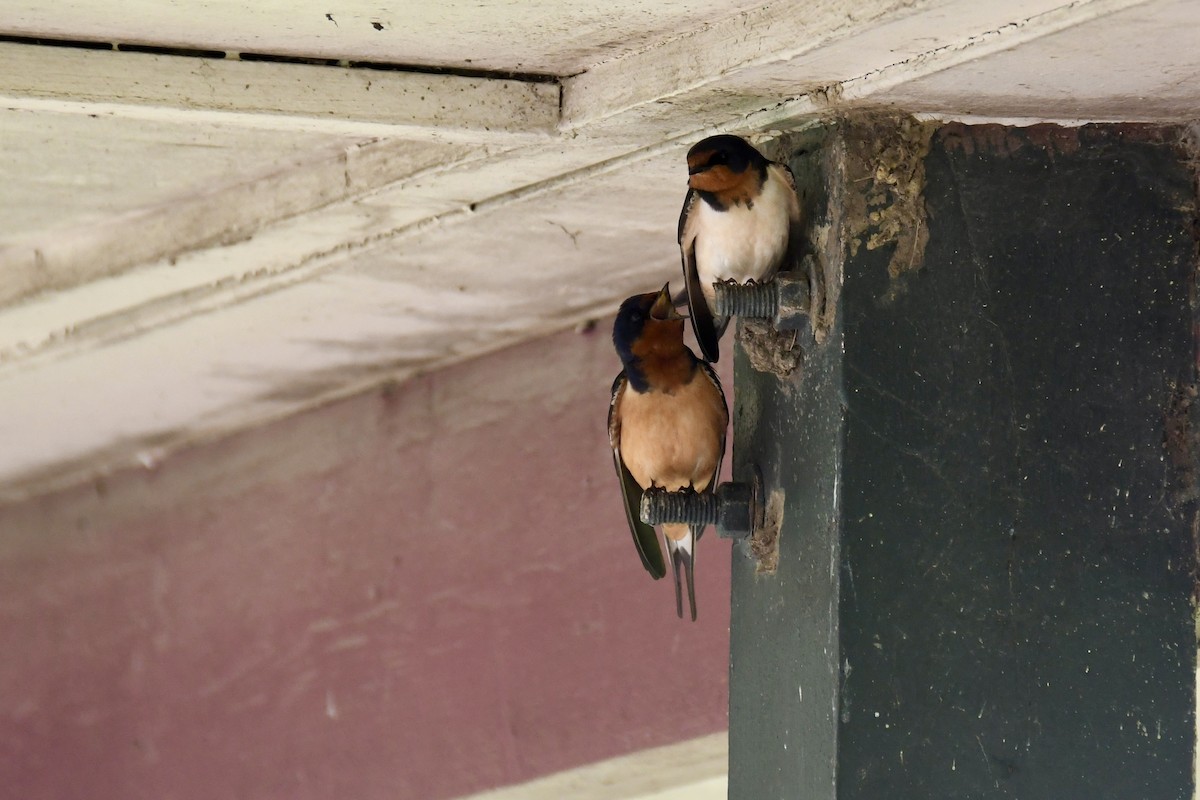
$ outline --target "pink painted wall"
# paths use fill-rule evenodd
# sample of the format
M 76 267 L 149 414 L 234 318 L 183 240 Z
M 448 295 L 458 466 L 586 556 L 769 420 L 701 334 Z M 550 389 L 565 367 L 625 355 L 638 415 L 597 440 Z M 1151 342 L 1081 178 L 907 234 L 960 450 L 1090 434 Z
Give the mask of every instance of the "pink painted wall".
M 697 556 L 699 623 L 678 621 L 670 584 L 651 581 L 639 563 L 623 519 L 604 428 L 610 382 L 618 367 L 603 322 L 594 334 L 561 333 L 404 384 L 372 392 L 172 457 L 158 465 L 0 511 L 0 796 L 18 798 L 290 798 L 443 798 L 525 779 L 615 755 L 725 729 L 726 725 L 729 545 L 709 532 Z

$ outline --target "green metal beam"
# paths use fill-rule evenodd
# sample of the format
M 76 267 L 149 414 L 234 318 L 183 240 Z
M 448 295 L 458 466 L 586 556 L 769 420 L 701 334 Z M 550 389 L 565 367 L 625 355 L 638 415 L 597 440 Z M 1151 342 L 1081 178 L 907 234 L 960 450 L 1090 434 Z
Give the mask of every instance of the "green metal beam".
M 832 311 L 823 342 L 803 341 L 804 363 L 788 376 L 757 370 L 741 345 L 736 360 L 735 477 L 757 463 L 784 510 L 776 571 L 763 573 L 750 544 L 734 547 L 730 706 L 730 798 L 890 798 L 1192 798 L 1194 786 L 1196 632 L 1194 618 L 1198 474 L 1192 404 L 1196 391 L 1196 158 L 1180 128 L 1124 125 L 1006 127 L 944 125 L 865 115 L 787 141 L 791 162 L 815 207 L 814 247 L 831 276 Z M 758 367 L 773 367 L 756 339 L 750 346 Z

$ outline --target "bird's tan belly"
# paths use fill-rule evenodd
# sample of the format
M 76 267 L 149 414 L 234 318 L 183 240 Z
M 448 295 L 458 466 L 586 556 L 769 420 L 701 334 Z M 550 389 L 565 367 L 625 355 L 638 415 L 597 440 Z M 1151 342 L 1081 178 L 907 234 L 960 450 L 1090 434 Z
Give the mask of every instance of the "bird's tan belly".
M 634 478 L 643 489 L 658 485 L 672 491 L 691 486 L 700 491 L 708 486 L 721 451 L 721 437 L 725 428 L 724 414 L 715 389 L 707 381 L 697 378 L 671 395 L 659 392 L 638 393 L 630 389 L 624 394 L 621 411 L 622 420 L 621 447 L 622 459 Z

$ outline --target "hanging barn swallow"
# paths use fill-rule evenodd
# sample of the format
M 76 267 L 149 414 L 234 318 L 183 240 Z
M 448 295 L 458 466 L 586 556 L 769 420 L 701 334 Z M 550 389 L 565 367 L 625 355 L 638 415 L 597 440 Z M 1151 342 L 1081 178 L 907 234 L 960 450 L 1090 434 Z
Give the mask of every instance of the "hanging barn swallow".
M 789 258 L 789 244 L 793 244 L 791 230 L 800 222 L 800 209 L 793 176 L 787 165 L 770 161 L 743 139 L 730 135 L 717 135 L 700 141 L 687 152 L 689 187 L 678 224 L 678 237 L 693 329 L 704 357 L 713 363 L 719 360 L 719 340 L 728 323 L 728 318 L 716 318 L 712 311 L 714 297 L 713 282 L 733 279 L 739 282 L 760 281 L 770 276 Z
M 640 520 L 640 501 L 643 490 L 653 487 L 701 492 L 714 490 L 724 453 L 728 408 L 717 377 L 709 365 L 698 359 L 683 343 L 683 319 L 672 306 L 668 283 L 660 292 L 634 296 L 623 302 L 614 324 L 613 341 L 624 368 L 613 383 L 608 422 L 610 439 L 629 524 L 643 565 L 656 580 L 666 573 L 660 542 L 654 529 Z M 692 620 L 697 619 L 693 578 L 694 547 L 704 527 L 681 524 L 662 525 L 675 579 L 677 612 L 682 619 L 681 566 L 686 580 Z

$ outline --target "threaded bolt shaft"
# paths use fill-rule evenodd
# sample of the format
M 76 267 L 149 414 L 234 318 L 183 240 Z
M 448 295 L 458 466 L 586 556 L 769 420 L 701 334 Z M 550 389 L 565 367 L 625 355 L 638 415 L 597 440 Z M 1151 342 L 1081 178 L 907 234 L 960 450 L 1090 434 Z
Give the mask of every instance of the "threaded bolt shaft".
M 671 492 L 661 488 L 653 488 L 644 491 L 640 506 L 640 516 L 643 522 L 650 525 L 656 525 L 668 523 L 679 523 L 695 525 L 715 525 L 719 517 L 719 502 L 717 496 L 709 492 L 699 493 L 692 491 L 683 491 Z
M 746 483 L 729 482 L 720 484 L 715 490 L 698 493 L 689 489 L 673 492 L 660 488 L 652 488 L 643 492 L 639 512 L 641 520 L 648 525 L 673 524 L 686 524 L 694 526 L 715 526 L 720 537 L 738 539 L 750 535 L 762 522 L 762 484 L 761 473 L 755 465 L 752 475 L 752 482 Z
M 718 316 L 727 318 L 734 317 L 768 319 L 777 330 L 797 330 L 808 327 L 811 301 L 809 277 L 814 274 L 815 266 L 810 257 L 806 257 L 804 270 L 780 273 L 761 283 L 753 282 L 741 285 L 735 281 L 720 281 L 713 283 L 714 295 L 713 312 Z
M 739 284 L 733 281 L 714 282 L 714 311 L 716 315 L 724 317 L 743 317 L 773 319 L 777 316 L 779 307 L 779 288 L 776 281 L 770 280 L 764 283 Z

